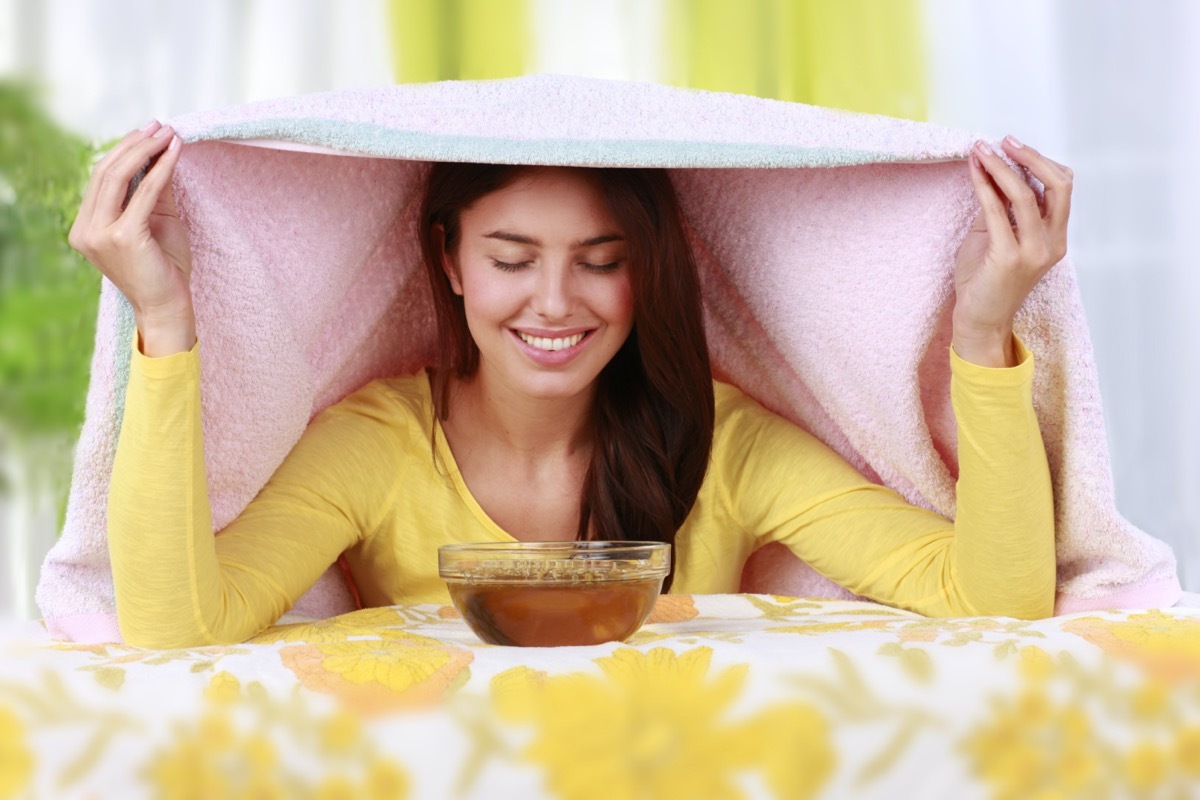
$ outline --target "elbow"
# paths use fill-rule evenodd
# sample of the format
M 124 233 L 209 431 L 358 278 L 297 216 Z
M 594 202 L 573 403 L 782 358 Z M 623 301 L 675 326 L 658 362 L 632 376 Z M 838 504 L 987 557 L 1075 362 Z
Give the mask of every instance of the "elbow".
M 1031 576 L 1030 589 L 1017 613 L 1012 615 L 1019 619 L 1030 620 L 1046 619 L 1054 615 L 1057 596 L 1057 566 L 1055 554 L 1051 551 L 1050 556 L 1044 568 L 1039 568 L 1037 576 Z
M 1028 604 L 1028 608 L 1022 609 L 1023 613 L 1015 615 L 1018 619 L 1031 620 L 1047 619 L 1054 615 L 1056 600 L 1056 582 L 1052 578 L 1049 590 L 1036 593 L 1034 601 Z
M 1026 591 L 1002 595 L 994 595 L 983 601 L 966 603 L 974 616 L 1001 617 L 1032 621 L 1049 618 L 1054 615 L 1056 596 L 1056 583 L 1055 576 L 1052 572 L 1046 580 L 1032 581 L 1025 585 Z
M 1001 616 L 1021 620 L 1034 621 L 1048 618 L 1053 616 L 1054 608 L 1054 601 L 1052 596 L 1049 602 L 1032 602 L 1026 600 L 995 611 L 987 616 Z
M 1020 619 L 1031 620 L 1047 619 L 1054 616 L 1056 601 L 1056 582 L 1052 576 L 1049 590 L 1037 593 L 1036 600 L 1026 612 L 1016 617 Z
M 1000 617 L 1030 621 L 1044 619 L 1053 615 L 1054 604 L 1052 598 L 1049 603 L 1025 597 L 1009 599 L 993 598 L 985 603 L 969 602 L 964 603 L 961 616 L 988 617 Z
M 125 644 L 145 649 L 162 650 L 182 649 L 221 644 L 200 627 L 189 623 L 180 615 L 171 613 L 157 604 L 143 608 L 129 607 L 118 593 L 117 616 L 118 629 Z
M 118 629 L 125 644 L 145 649 L 162 650 L 186 649 L 242 643 L 259 631 L 232 624 L 229 619 L 204 620 L 190 614 L 184 608 L 173 613 L 161 604 L 124 604 L 118 592 L 117 603 L 117 617 Z
M 951 575 L 947 582 L 954 588 L 950 605 L 960 607 L 966 615 L 1009 618 L 1030 621 L 1051 618 L 1054 614 L 1057 596 L 1057 564 L 1053 534 L 1039 539 L 1037 552 L 1021 554 L 995 553 L 971 559 L 965 564 L 956 561 L 951 567 Z
M 151 650 L 164 650 L 183 649 L 207 646 L 216 643 L 194 631 L 170 631 L 159 628 L 149 628 L 128 622 L 118 614 L 118 626 L 123 642 L 130 646 Z

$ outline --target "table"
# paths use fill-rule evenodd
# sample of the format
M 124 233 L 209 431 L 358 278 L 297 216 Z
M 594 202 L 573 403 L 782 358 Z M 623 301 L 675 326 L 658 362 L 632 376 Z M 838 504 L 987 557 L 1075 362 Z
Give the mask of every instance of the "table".
M 247 643 L 159 652 L 118 645 L 75 645 L 7 626 L 0 643 L 0 797 L 181 797 L 185 796 L 491 798 L 650 798 L 819 797 L 1024 798 L 1055 789 L 1061 797 L 1135 796 L 1200 797 L 1200 608 L 1084 613 L 1038 621 L 992 618 L 932 619 L 871 603 L 740 595 L 669 595 L 661 598 L 650 621 L 627 642 L 590 647 L 512 648 L 483 645 L 450 606 L 418 605 L 367 609 L 325 621 L 287 619 Z

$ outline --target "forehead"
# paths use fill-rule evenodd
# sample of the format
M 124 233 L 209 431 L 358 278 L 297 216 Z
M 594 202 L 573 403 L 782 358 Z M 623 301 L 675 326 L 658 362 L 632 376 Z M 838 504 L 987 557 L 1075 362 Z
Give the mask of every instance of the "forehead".
M 584 168 L 546 167 L 532 167 L 521 171 L 514 179 L 504 186 L 479 198 L 463 211 L 463 224 L 510 224 L 535 225 L 544 228 L 570 223 L 614 226 L 598 178 Z

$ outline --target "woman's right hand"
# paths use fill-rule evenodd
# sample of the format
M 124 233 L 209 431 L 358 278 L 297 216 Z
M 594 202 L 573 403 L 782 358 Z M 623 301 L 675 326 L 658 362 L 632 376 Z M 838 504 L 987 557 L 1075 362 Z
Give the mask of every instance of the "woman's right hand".
M 182 143 L 170 128 L 155 121 L 128 134 L 94 167 L 77 217 L 69 233 L 68 242 L 102 272 L 131 303 L 142 339 L 143 351 L 147 356 L 159 356 L 189 350 L 195 341 L 195 323 L 190 286 L 192 259 L 186 231 L 178 215 L 171 185 L 172 173 L 182 151 Z M 146 173 L 125 208 L 121 209 L 133 176 L 155 155 L 159 159 Z

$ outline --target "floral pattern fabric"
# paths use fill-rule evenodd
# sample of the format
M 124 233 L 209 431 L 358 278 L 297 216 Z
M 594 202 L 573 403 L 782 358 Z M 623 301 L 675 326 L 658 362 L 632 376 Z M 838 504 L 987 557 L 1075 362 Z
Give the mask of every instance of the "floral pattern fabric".
M 0 797 L 493 798 L 886 798 L 1200 798 L 1200 609 L 1092 612 L 1032 622 L 1001 618 L 931 619 L 874 604 L 750 595 L 662 596 L 649 622 L 626 642 L 591 647 L 514 648 L 486 645 L 476 638 L 451 606 L 418 605 L 368 609 L 323 621 L 292 620 L 242 644 L 156 652 L 118 645 L 78 645 L 10 632 L 0 639 Z

